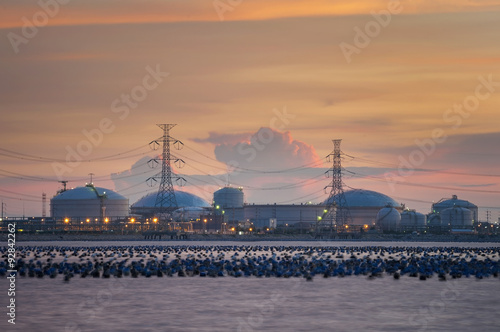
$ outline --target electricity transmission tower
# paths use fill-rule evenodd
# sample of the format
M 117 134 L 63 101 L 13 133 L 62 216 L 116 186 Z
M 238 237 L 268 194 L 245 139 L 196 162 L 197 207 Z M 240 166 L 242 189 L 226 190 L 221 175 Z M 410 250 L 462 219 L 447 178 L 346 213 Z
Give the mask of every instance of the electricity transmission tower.
M 149 167 L 156 168 L 161 161 L 161 172 L 147 179 L 148 185 L 153 186 L 159 181 L 160 183 L 155 203 L 155 207 L 154 214 L 164 222 L 172 219 L 172 212 L 178 208 L 172 180 L 174 179 L 179 186 L 183 186 L 186 181 L 183 177 L 172 176 L 172 167 L 171 169 L 172 160 L 178 168 L 184 167 L 184 161 L 171 154 L 171 144 L 178 150 L 182 149 L 183 145 L 181 141 L 170 136 L 170 130 L 177 124 L 157 124 L 163 131 L 163 136 L 149 143 L 152 150 L 158 150 L 161 144 L 162 148 L 162 154 L 148 161 Z
M 323 216 L 319 219 L 324 223 L 330 220 L 330 232 L 333 233 L 334 227 L 339 231 L 347 231 L 351 220 L 351 217 L 349 209 L 345 196 L 343 188 L 341 158 L 341 151 L 340 147 L 341 143 L 341 139 L 333 140 L 334 150 L 327 156 L 327 160 L 332 162 L 332 167 L 325 173 L 327 176 L 332 175 L 332 180 L 330 185 L 326 186 L 325 190 L 330 187 L 330 192 L 326 207 Z

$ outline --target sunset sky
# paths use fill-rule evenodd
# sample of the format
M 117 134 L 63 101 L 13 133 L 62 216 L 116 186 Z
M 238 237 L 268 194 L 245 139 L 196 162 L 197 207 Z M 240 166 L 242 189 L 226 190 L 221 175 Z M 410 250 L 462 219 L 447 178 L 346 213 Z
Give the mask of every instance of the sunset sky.
M 0 6 L 0 194 L 8 216 L 42 215 L 42 191 L 50 199 L 61 186 L 58 180 L 69 180 L 69 187 L 83 186 L 93 172 L 95 185 L 116 190 L 133 201 L 156 189 L 148 187 L 144 181 L 160 170 L 151 170 L 145 162 L 156 155 L 147 144 L 162 135 L 157 123 L 177 123 L 171 134 L 185 144 L 182 151 L 172 151 L 186 162 L 184 169 L 173 169 L 189 181 L 183 189 L 211 201 L 213 191 L 227 183 L 243 187 L 248 203 L 318 203 L 329 197 L 323 190 L 330 180 L 322 175 L 330 165 L 325 158 L 333 148 L 332 139 L 342 139 L 345 189 L 359 188 L 379 191 L 421 212 L 428 213 L 432 202 L 455 194 L 480 206 L 479 218 L 485 221 L 487 209 L 496 222 L 500 213 L 500 1 L 487 0 L 391 1 L 365 0 L 336 1 L 318 0 L 154 0 L 140 1 L 124 0 L 48 1 L 45 10 L 34 1 L 4 0 Z M 227 167 L 235 161 L 239 168 Z M 75 163 L 75 154 L 83 160 Z

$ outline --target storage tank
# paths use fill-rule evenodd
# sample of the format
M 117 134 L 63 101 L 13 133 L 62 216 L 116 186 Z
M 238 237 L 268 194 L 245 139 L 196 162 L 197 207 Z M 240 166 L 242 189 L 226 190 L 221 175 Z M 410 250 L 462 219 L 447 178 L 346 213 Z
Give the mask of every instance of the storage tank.
M 395 231 L 399 230 L 401 219 L 401 214 L 392 206 L 388 205 L 380 210 L 377 215 L 377 219 L 376 223 L 379 228 L 384 231 Z
M 427 225 L 431 227 L 440 227 L 441 225 L 442 224 L 440 215 L 436 213 L 432 213 L 427 216 Z
M 202 215 L 210 213 L 210 208 L 205 207 L 183 207 L 173 211 L 172 215 L 174 220 L 181 221 L 189 221 L 199 219 Z
M 473 222 L 478 220 L 478 207 L 474 204 L 466 200 L 458 199 L 457 195 L 453 195 L 451 199 L 447 199 L 443 198 L 439 202 L 432 204 L 432 212 L 440 214 L 446 209 L 454 207 L 460 207 L 468 209 L 472 212 L 472 218 Z
M 425 215 L 414 210 L 406 210 L 402 212 L 401 217 L 401 228 L 404 230 L 416 230 L 423 229 L 426 227 L 426 223 L 427 219 Z
M 244 196 L 242 188 L 225 187 L 214 192 L 214 202 L 215 208 L 219 207 L 219 209 L 238 208 L 242 208 L 244 204 Z
M 473 213 L 469 209 L 461 207 L 454 206 L 454 207 L 446 209 L 441 212 L 441 218 L 443 226 L 449 225 L 452 228 L 472 228 L 473 222 Z
M 70 218 L 83 220 L 91 218 L 97 218 L 106 217 L 110 219 L 125 217 L 129 215 L 129 200 L 125 197 L 109 189 L 100 187 L 96 187 L 92 184 L 87 184 L 86 186 L 62 191 L 60 192 L 50 200 L 51 217 L 56 218 Z
M 138 214 L 147 217 L 153 216 L 156 210 L 155 206 L 157 194 L 157 192 L 153 192 L 143 197 L 136 202 L 131 206 L 131 212 L 134 214 Z M 201 198 L 193 194 L 187 192 L 175 190 L 174 192 L 177 202 L 178 208 L 191 207 L 210 207 L 209 203 Z
M 390 197 L 384 194 L 369 190 L 355 189 L 345 191 L 344 195 L 351 215 L 351 222 L 349 226 L 354 229 L 365 228 L 365 225 L 371 226 L 376 223 L 377 213 L 383 208 L 389 205 L 397 210 L 402 211 L 402 208 L 400 204 Z M 339 204 L 339 198 L 335 195 L 332 200 L 337 204 Z M 329 201 L 328 198 L 324 203 L 324 205 L 328 205 Z

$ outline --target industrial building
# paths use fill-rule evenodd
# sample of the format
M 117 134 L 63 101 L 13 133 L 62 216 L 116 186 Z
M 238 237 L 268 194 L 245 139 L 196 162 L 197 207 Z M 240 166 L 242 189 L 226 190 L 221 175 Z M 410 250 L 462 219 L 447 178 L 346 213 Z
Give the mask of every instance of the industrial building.
M 224 216 L 224 220 L 229 223 L 247 222 L 252 224 L 257 228 L 274 228 L 278 226 L 288 226 L 292 227 L 298 223 L 308 223 L 312 226 L 318 221 L 318 217 L 322 216 L 324 212 L 324 205 L 310 204 L 289 204 L 285 205 L 271 204 L 244 204 L 244 194 L 242 188 L 224 187 L 215 192 L 213 202 L 215 214 Z
M 244 197 L 243 190 L 239 188 L 226 187 L 219 190 L 214 193 L 214 207 L 216 214 L 223 214 L 227 222 L 233 222 L 244 221 L 251 222 L 257 227 L 269 227 L 270 223 L 275 222 L 277 226 L 292 226 L 296 224 L 310 223 L 312 228 L 322 217 L 329 202 L 328 200 L 321 204 L 244 204 Z M 351 217 L 351 222 L 347 225 L 354 230 L 365 229 L 376 225 L 377 221 L 377 216 L 380 210 L 388 206 L 395 210 L 400 219 L 399 213 L 402 211 L 401 205 L 388 196 L 374 191 L 366 190 L 357 189 L 344 192 Z M 333 196 L 334 203 L 337 203 L 338 197 Z
M 77 219 L 82 220 L 90 219 L 94 221 L 96 219 L 101 221 L 105 218 L 111 220 L 129 216 L 129 200 L 125 197 L 109 189 L 96 187 L 91 183 L 81 187 L 77 187 L 73 189 L 64 189 L 59 191 L 50 201 L 51 218 L 62 219 L 68 218 L 73 220 Z

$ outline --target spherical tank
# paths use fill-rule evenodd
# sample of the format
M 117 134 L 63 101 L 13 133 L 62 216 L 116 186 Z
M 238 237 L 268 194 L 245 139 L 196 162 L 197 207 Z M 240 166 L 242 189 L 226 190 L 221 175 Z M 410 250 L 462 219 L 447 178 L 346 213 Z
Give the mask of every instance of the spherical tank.
M 425 228 L 427 219 L 425 215 L 414 210 L 405 210 L 401 215 L 401 227 L 404 229 L 409 229 L 413 230 L 418 229 Z
M 391 206 L 386 206 L 379 211 L 377 215 L 377 225 L 381 230 L 386 231 L 397 231 L 399 228 L 401 220 L 401 216 L 399 212 L 395 208 Z
M 243 207 L 244 203 L 244 196 L 243 192 L 241 188 L 225 187 L 215 192 L 214 193 L 214 204 L 216 208 L 219 207 L 219 209 L 238 208 Z
M 453 228 L 468 228 L 472 227 L 473 223 L 473 214 L 471 210 L 461 207 L 454 206 L 454 207 L 446 209 L 441 212 L 441 216 L 442 224 L 451 226 Z

